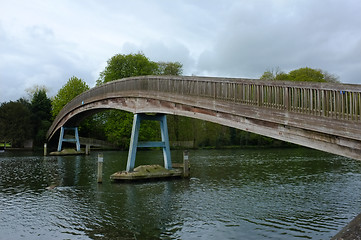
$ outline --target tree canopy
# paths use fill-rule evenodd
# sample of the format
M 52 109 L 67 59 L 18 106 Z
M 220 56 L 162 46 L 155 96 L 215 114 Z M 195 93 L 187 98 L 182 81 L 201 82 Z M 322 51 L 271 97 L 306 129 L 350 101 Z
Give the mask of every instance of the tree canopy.
M 16 147 L 21 147 L 25 140 L 31 138 L 32 134 L 32 127 L 33 127 L 31 119 L 31 112 L 29 108 L 30 104 L 26 100 L 22 99 L 15 102 L 11 101 L 6 103 L 2 103 L 0 107 L 0 137 L 1 141 L 7 141 L 12 142 L 12 145 Z
M 269 70 L 263 73 L 263 74 L 260 78 L 260 79 L 265 80 L 278 80 L 299 81 L 320 82 L 339 82 L 337 77 L 334 75 L 328 73 L 328 72 L 318 69 L 314 69 L 307 67 L 303 67 L 305 68 L 301 68 L 294 70 L 293 70 L 288 73 L 283 72 L 278 69 L 274 70 Z
M 0 109 L 0 141 L 7 141 L 12 142 L 12 145 L 16 147 L 21 147 L 25 140 L 34 139 L 34 146 L 42 146 L 45 140 L 46 133 L 51 124 L 51 101 L 47 96 L 46 89 L 42 88 L 36 87 L 34 91 L 29 92 L 30 102 L 23 98 L 20 99 L 15 102 L 9 102 L 1 104 Z
M 100 73 L 100 77 L 97 81 L 97 86 L 111 81 L 129 77 L 141 76 L 150 75 L 182 75 L 182 64 L 178 62 L 154 62 L 150 60 L 142 53 L 138 53 L 136 54 L 127 54 L 129 55 L 117 54 L 115 55 L 107 61 L 107 65 L 104 70 Z
M 46 89 L 42 88 L 44 89 L 37 89 L 33 94 L 31 102 L 32 121 L 33 125 L 33 130 L 34 142 L 36 146 L 41 146 L 44 142 L 46 137 L 46 133 L 51 124 L 51 115 L 52 105 L 51 100 L 47 97 L 46 90 Z
M 172 75 L 177 76 L 182 75 L 183 71 L 182 70 L 183 65 L 181 63 L 177 62 L 159 62 L 157 63 L 158 67 L 158 74 L 161 75 Z
M 68 81 L 58 92 L 56 96 L 53 98 L 52 103 L 52 113 L 53 117 L 56 117 L 57 115 L 64 106 L 74 98 L 78 95 L 85 91 L 89 90 L 89 88 L 87 84 L 81 79 L 74 76 L 68 80 Z
M 108 60 L 106 68 L 100 73 L 100 77 L 97 81 L 97 85 L 109 82 L 115 80 L 134 76 L 151 75 L 156 74 L 158 69 L 158 65 L 154 62 L 150 61 L 144 54 L 140 53 L 135 54 L 129 54 L 127 55 L 117 54 Z

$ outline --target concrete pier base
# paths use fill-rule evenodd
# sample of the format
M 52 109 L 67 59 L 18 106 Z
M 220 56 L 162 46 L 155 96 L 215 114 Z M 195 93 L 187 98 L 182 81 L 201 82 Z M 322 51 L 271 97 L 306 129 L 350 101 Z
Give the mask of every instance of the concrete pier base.
M 143 165 L 136 167 L 132 172 L 124 171 L 117 172 L 111 175 L 109 179 L 119 181 L 124 180 L 142 180 L 157 179 L 175 177 L 182 177 L 183 175 L 183 170 L 180 168 L 174 168 L 169 170 L 159 165 Z

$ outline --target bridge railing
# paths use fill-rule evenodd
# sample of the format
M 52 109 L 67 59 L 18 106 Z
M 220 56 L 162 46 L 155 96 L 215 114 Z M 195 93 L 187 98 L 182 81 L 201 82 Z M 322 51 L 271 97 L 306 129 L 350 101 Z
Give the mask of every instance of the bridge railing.
M 287 81 L 265 81 L 249 79 L 225 79 L 203 78 L 159 78 L 148 78 L 143 90 L 152 91 L 166 92 L 190 96 L 196 96 L 229 101 L 262 107 L 272 108 L 312 115 L 329 117 L 339 119 L 361 121 L 361 85 L 330 83 L 289 82 Z
M 104 96 L 117 95 L 121 96 L 121 92 L 138 91 L 165 93 L 170 93 L 176 95 L 195 97 L 200 97 L 228 101 L 261 107 L 283 110 L 305 114 L 354 121 L 361 121 L 361 85 L 329 83 L 294 82 L 284 81 L 267 81 L 251 79 L 218 78 L 204 77 L 155 76 L 143 76 L 119 80 L 107 83 L 89 90 L 78 96 L 62 109 L 57 118 L 74 108 L 94 98 Z

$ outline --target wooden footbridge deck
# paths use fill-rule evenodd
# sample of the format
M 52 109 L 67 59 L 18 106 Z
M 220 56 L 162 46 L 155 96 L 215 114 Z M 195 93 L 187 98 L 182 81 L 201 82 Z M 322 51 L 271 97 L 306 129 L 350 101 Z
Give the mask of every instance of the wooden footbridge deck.
M 136 113 L 156 113 L 180 115 L 209 121 L 301 145 L 356 159 L 361 160 L 361 85 L 303 82 L 273 81 L 266 81 L 249 79 L 198 77 L 158 76 L 143 76 L 117 80 L 91 89 L 76 97 L 63 108 L 54 121 L 47 134 L 48 139 L 52 138 L 57 131 L 63 126 L 77 126 L 81 120 L 95 113 L 109 109 L 118 109 Z

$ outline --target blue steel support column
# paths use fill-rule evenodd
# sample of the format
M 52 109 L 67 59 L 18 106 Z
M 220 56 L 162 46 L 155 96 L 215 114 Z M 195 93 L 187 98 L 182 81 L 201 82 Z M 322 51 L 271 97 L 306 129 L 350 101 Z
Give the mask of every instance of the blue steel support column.
M 80 142 L 78 132 L 78 127 L 75 127 L 75 135 L 76 145 L 76 149 L 79 153 L 80 149 Z
M 140 118 L 141 118 L 139 114 L 135 114 L 134 116 L 132 130 L 130 143 L 128 157 L 126 171 L 131 171 L 134 169 L 136 154 L 137 149 L 139 132 L 140 126 Z
M 167 119 L 165 113 L 161 118 L 160 124 L 162 141 L 164 144 L 163 151 L 164 163 L 164 167 L 167 169 L 172 169 L 172 164 L 171 159 L 170 148 L 168 130 L 167 123 Z
M 62 145 L 64 134 L 64 128 L 62 125 L 60 132 L 59 140 L 58 144 L 58 148 L 57 151 L 60 152 L 62 147 Z
M 138 147 L 162 147 L 164 160 L 164 166 L 167 170 L 172 168 L 170 149 L 168 130 L 166 115 L 164 114 L 151 115 L 141 114 L 134 114 L 133 124 L 131 138 L 129 150 L 126 171 L 133 171 L 135 165 L 136 153 Z M 159 121 L 161 130 L 162 142 L 138 142 L 139 131 L 141 122 L 142 120 L 146 120 Z
M 76 150 L 79 151 L 80 151 L 80 142 L 78 132 L 78 127 L 71 128 L 67 128 L 63 126 L 62 126 L 60 130 L 60 133 L 58 147 L 57 151 L 60 152 L 62 148 L 62 142 L 75 142 L 76 146 Z M 74 139 L 64 139 L 64 136 L 65 130 L 70 130 L 74 130 Z

